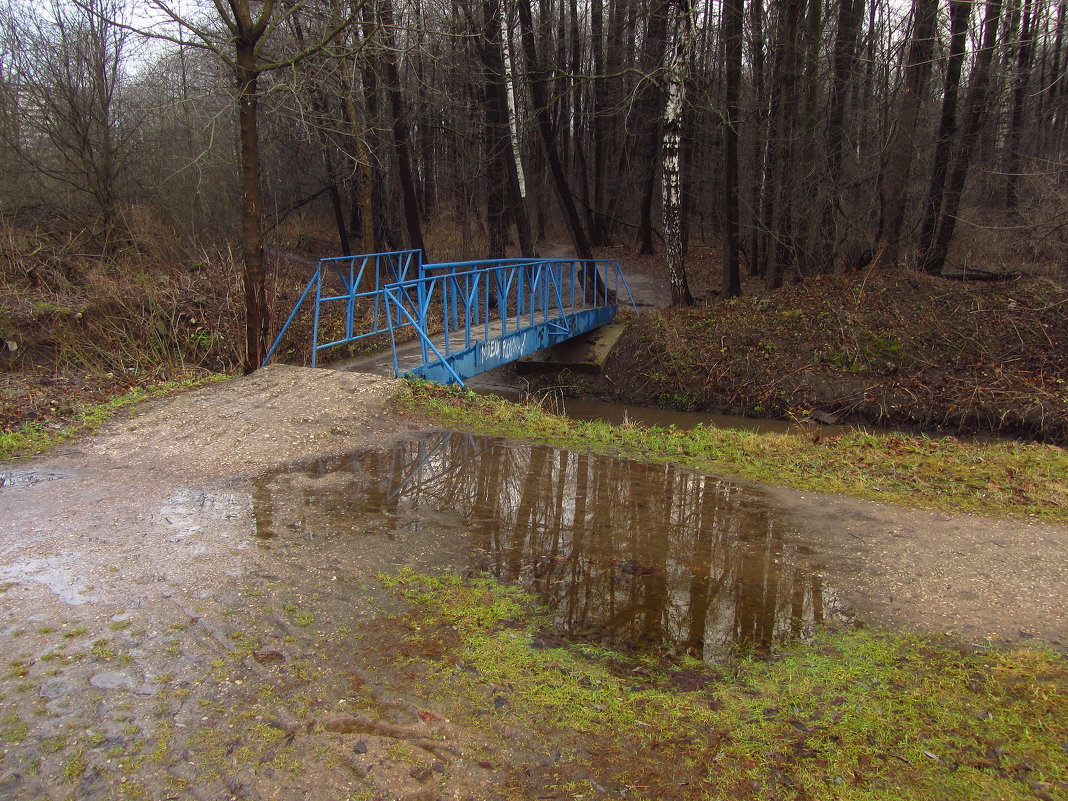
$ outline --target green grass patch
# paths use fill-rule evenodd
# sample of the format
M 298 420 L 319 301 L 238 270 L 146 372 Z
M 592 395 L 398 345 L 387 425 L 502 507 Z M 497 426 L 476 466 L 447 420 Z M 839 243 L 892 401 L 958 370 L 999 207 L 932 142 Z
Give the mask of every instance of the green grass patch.
M 406 624 L 424 637 L 435 631 L 449 632 L 450 653 L 421 660 L 431 685 L 428 689 L 455 721 L 466 718 L 476 725 L 503 726 L 538 741 L 532 748 L 563 749 L 560 761 L 534 777 L 519 765 L 507 784 L 521 797 L 531 781 L 572 789 L 561 797 L 589 794 L 592 782 L 630 798 L 1021 799 L 1068 798 L 1068 663 L 1047 650 L 995 648 L 962 649 L 942 638 L 864 631 L 824 632 L 812 643 L 796 644 L 770 662 L 742 659 L 728 666 L 686 668 L 706 675 L 699 691 L 681 692 L 663 679 L 664 661 L 640 663 L 594 649 L 536 647 L 533 639 L 542 617 L 522 591 L 484 579 L 432 578 L 408 572 L 387 579 L 413 605 Z
M 126 391 L 106 401 L 84 407 L 71 414 L 23 425 L 11 431 L 0 431 L 0 460 L 37 454 L 73 437 L 93 431 L 111 419 L 123 409 L 146 400 L 163 397 L 225 379 L 229 377 L 220 373 L 204 377 L 162 382 L 144 387 L 137 387 Z
M 730 475 L 758 482 L 809 490 L 839 493 L 923 508 L 969 512 L 998 517 L 1027 517 L 1060 522 L 1068 522 L 1068 451 L 1057 446 L 1014 442 L 974 444 L 949 437 L 937 438 L 899 434 L 854 433 L 830 437 L 807 433 L 764 433 L 699 426 L 690 430 L 574 420 L 549 414 L 536 405 L 515 403 L 425 383 L 410 382 L 401 402 L 413 409 L 428 413 L 442 424 L 453 428 L 538 442 L 581 451 L 624 456 L 654 462 L 670 462 L 698 470 Z

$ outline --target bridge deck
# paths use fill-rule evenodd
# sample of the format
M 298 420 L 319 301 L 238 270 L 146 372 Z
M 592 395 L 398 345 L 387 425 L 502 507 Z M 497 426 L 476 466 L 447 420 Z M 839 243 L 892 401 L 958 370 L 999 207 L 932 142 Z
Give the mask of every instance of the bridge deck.
M 365 357 L 359 357 L 332 364 L 331 368 L 349 371 L 364 372 L 385 376 L 413 374 L 425 363 L 423 355 L 423 343 L 417 339 L 396 343 L 393 348 L 387 348 Z M 451 331 L 448 351 L 452 354 L 465 349 L 465 339 L 464 332 Z M 498 319 L 490 320 L 490 335 L 494 340 L 502 335 L 502 322 Z M 430 335 L 431 340 L 439 351 L 445 352 L 445 332 Z

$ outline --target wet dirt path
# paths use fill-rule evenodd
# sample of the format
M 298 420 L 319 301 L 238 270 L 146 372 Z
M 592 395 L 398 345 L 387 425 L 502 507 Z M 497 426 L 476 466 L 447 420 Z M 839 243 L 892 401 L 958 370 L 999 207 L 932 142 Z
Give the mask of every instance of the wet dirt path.
M 373 577 L 406 566 L 421 570 L 507 567 L 500 575 L 560 593 L 559 575 L 575 551 L 586 575 L 644 591 L 663 574 L 642 552 L 567 548 L 566 517 L 548 545 L 531 544 L 519 522 L 523 517 L 522 478 L 546 476 L 558 499 L 575 493 L 578 458 L 530 445 L 474 459 L 465 440 L 452 445 L 467 468 L 495 468 L 505 490 L 481 482 L 486 501 L 512 498 L 489 514 L 423 483 L 423 495 L 388 490 L 415 477 L 422 431 L 387 410 L 393 382 L 363 375 L 278 367 L 157 404 L 55 455 L 1 470 L 0 507 L 0 794 L 4 798 L 489 798 L 503 760 L 539 760 L 516 731 L 507 740 L 452 723 L 401 667 L 383 662 L 382 643 L 395 636 L 386 620 L 396 604 Z M 678 473 L 669 480 L 680 505 L 664 563 L 688 582 L 699 567 L 686 519 L 704 510 L 728 534 L 728 522 L 701 502 L 701 491 L 730 497 L 780 543 L 755 566 L 760 576 L 777 574 L 802 587 L 801 610 L 843 608 L 870 622 L 955 633 L 967 638 L 1034 636 L 1063 647 L 1067 628 L 1066 528 L 906 511 L 848 499 L 817 497 Z M 585 456 L 586 469 L 623 481 L 652 480 L 624 461 Z M 378 479 L 351 467 L 355 451 L 379 463 Z M 647 521 L 661 514 L 635 503 L 632 510 Z M 650 493 L 631 483 L 634 499 Z

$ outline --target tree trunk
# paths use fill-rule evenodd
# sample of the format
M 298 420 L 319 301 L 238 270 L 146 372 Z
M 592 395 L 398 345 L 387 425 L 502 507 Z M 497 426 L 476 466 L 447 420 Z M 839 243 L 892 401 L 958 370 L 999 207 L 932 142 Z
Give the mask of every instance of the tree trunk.
M 772 189 L 775 193 L 769 223 L 771 238 L 765 283 L 769 289 L 780 288 L 788 268 L 795 267 L 794 225 L 792 204 L 795 169 L 794 161 L 796 121 L 794 110 L 797 79 L 800 28 L 806 0 L 786 0 L 777 48 L 773 107 L 774 139 L 769 145 L 769 158 L 774 155 Z
M 1022 27 L 1018 51 L 1009 133 L 1007 138 L 1005 204 L 1008 209 L 1015 211 L 1019 204 L 1019 178 L 1023 124 L 1029 79 L 1031 70 L 1031 60 L 1034 38 L 1034 16 L 1031 10 L 1031 0 L 1024 0 Z
M 817 126 L 821 108 L 821 64 L 820 53 L 823 26 L 822 0 L 809 0 L 805 25 L 804 90 L 805 99 L 802 121 L 800 166 L 793 204 L 798 216 L 796 228 L 801 245 L 797 256 L 799 272 L 803 274 L 811 272 L 827 272 L 833 264 L 835 244 L 829 231 L 820 230 L 822 219 L 820 204 L 825 194 L 833 189 L 826 186 L 818 160 Z
M 386 74 L 386 90 L 391 104 L 393 142 L 397 160 L 398 174 L 410 247 L 422 251 L 424 264 L 429 261 L 423 238 L 420 212 L 411 163 L 411 153 L 406 115 L 393 32 L 394 24 L 391 0 L 380 0 L 379 12 L 382 34 L 385 46 L 382 51 Z
M 266 279 L 261 202 L 261 176 L 257 121 L 258 100 L 257 87 L 258 72 L 255 63 L 255 43 L 240 39 L 236 44 L 238 68 L 240 153 L 241 159 L 243 272 L 243 283 L 246 317 L 246 349 L 243 370 L 246 375 L 260 367 L 268 346 L 269 322 L 269 309 L 266 298 Z
M 971 85 L 967 96 L 965 109 L 966 115 L 962 128 L 958 152 L 947 174 L 942 211 L 930 249 L 924 255 L 923 269 L 930 274 L 937 275 L 942 272 L 954 232 L 962 194 L 964 189 L 971 161 L 978 143 L 987 108 L 991 77 L 990 69 L 1000 21 L 1001 9 L 1001 0 L 987 0 L 982 47 L 977 56 Z
M 765 88 L 765 58 L 763 0 L 750 0 L 749 15 L 751 36 L 750 53 L 753 75 L 753 94 L 756 104 L 750 128 L 757 133 L 749 138 L 753 141 L 752 184 L 750 199 L 751 212 L 750 241 L 747 263 L 749 276 L 761 276 L 765 274 L 767 245 L 767 228 L 763 225 L 765 200 L 768 189 L 766 181 L 766 160 L 768 148 L 768 125 L 769 119 Z
M 655 0 L 649 11 L 648 24 L 641 54 L 641 78 L 645 85 L 638 99 L 636 120 L 641 128 L 639 145 L 644 171 L 639 221 L 638 251 L 639 255 L 654 255 L 652 213 L 653 201 L 655 194 L 657 159 L 661 144 L 661 120 L 665 112 L 666 97 L 655 76 L 657 66 L 665 63 L 669 20 L 671 13 L 671 0 Z
M 502 165 L 507 182 L 512 215 L 516 226 L 520 254 L 524 256 L 537 256 L 537 244 L 531 228 L 526 200 L 525 179 L 522 163 L 517 108 L 514 90 L 513 69 L 509 31 L 499 0 L 486 0 L 496 7 L 496 36 L 493 40 L 496 44 L 491 53 L 497 72 L 498 82 L 497 86 L 498 102 L 503 104 L 507 122 L 507 148 L 501 152 Z
M 951 35 L 940 120 L 927 197 L 925 204 L 919 247 L 921 262 L 931 246 L 942 211 L 946 177 L 949 167 L 951 154 L 957 131 L 957 108 L 961 75 L 965 55 L 972 4 L 971 0 L 951 0 L 950 7 Z
M 486 120 L 484 135 L 487 178 L 487 220 L 488 240 L 487 257 L 491 259 L 503 258 L 506 254 L 506 222 L 505 187 L 509 186 L 508 169 L 511 158 L 511 139 L 508 128 L 508 114 L 504 93 L 503 62 L 501 42 L 500 0 L 482 0 L 483 24 L 482 55 L 485 77 L 483 84 L 483 104 Z
M 738 144 L 739 105 L 742 63 L 742 35 L 744 11 L 744 0 L 724 0 L 724 44 L 726 79 L 725 92 L 723 203 L 724 249 L 721 297 L 732 298 L 741 295 L 739 256 Z
M 864 14 L 864 0 L 840 0 L 834 49 L 832 82 L 829 92 L 829 106 L 827 126 L 827 187 L 821 201 L 820 229 L 821 235 L 837 245 L 839 239 L 835 223 L 835 205 L 841 202 L 844 191 L 842 179 L 846 136 L 846 111 L 849 95 L 849 85 L 856 66 L 857 47 Z M 833 262 L 824 265 L 824 269 L 833 269 Z
M 592 259 L 592 251 L 577 210 L 560 156 L 552 123 L 550 105 L 547 94 L 547 76 L 539 61 L 529 0 L 521 0 L 518 4 L 521 35 L 529 76 L 529 81 L 536 123 L 550 169 L 554 185 L 577 256 L 581 259 Z
M 682 206 L 680 152 L 686 81 L 694 33 L 692 0 L 677 0 L 671 4 L 671 15 L 665 59 L 666 98 L 662 131 L 662 204 L 668 275 L 673 307 L 692 305 L 693 299 L 689 290 L 685 265 L 681 226 Z
M 914 0 L 914 24 L 909 51 L 905 85 L 897 127 L 886 169 L 886 179 L 884 240 L 886 244 L 885 258 L 890 266 L 896 263 L 899 251 L 901 231 L 908 204 L 908 178 L 916 150 L 916 132 L 922 102 L 925 96 L 933 58 L 938 0 Z
M 592 162 L 590 170 L 592 184 L 590 217 L 591 221 L 590 236 L 593 243 L 599 245 L 608 244 L 608 223 L 605 217 L 605 148 L 607 136 L 606 125 L 606 88 L 609 80 L 605 73 L 603 14 L 602 0 L 590 0 L 590 15 L 593 79 L 590 85 L 592 96 L 591 104 L 592 118 Z
M 345 75 L 345 69 L 343 65 L 339 71 L 344 99 L 343 106 L 349 127 L 351 139 L 358 167 L 357 189 L 353 198 L 358 215 L 362 253 L 369 254 L 376 252 L 373 201 L 373 168 L 371 158 L 371 150 L 366 140 L 364 128 L 360 123 L 359 112 L 356 106 L 350 83 Z

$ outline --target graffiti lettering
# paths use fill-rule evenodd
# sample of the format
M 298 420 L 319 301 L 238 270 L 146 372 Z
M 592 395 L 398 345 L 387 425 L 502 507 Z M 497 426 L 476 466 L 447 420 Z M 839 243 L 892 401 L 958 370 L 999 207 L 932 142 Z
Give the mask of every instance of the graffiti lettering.
M 491 340 L 483 344 L 483 358 L 485 362 L 491 361 L 510 362 L 524 355 L 523 342 L 518 336 L 507 340 Z

